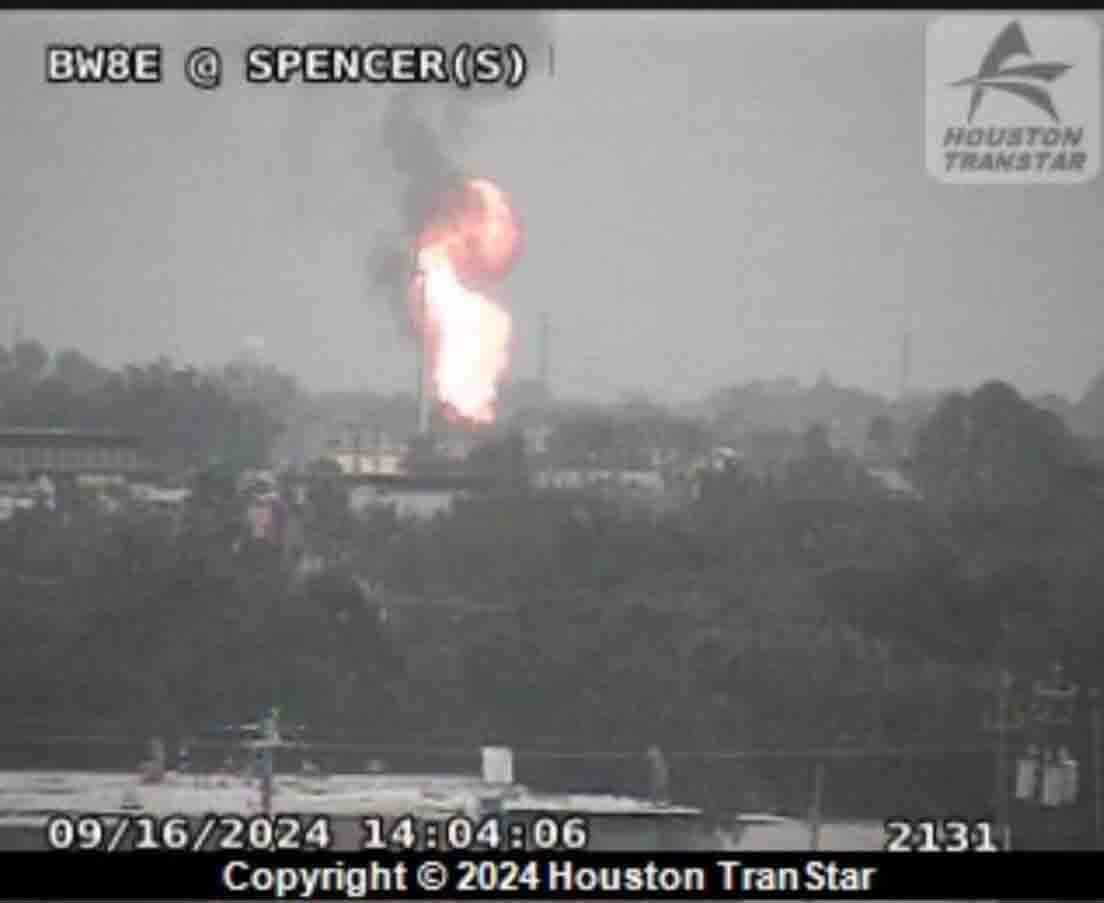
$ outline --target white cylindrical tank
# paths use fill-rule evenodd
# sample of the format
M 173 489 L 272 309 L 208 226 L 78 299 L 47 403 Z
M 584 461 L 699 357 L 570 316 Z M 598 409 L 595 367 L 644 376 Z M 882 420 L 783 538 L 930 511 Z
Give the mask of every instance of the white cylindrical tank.
M 1037 791 L 1039 764 L 1038 751 L 1034 746 L 1030 746 L 1025 754 L 1017 760 L 1015 791 L 1015 796 L 1017 800 L 1025 801 L 1034 799 Z
M 1078 761 L 1072 757 L 1067 749 L 1063 748 L 1060 752 L 1059 759 L 1063 774 L 1063 788 L 1062 803 L 1067 804 L 1072 804 L 1076 802 L 1078 790 Z
M 482 747 L 482 762 L 483 782 L 497 784 L 510 784 L 514 783 L 513 768 L 513 758 L 512 749 L 505 747 Z
M 1061 805 L 1064 798 L 1065 773 L 1062 763 L 1058 761 L 1056 757 L 1051 754 L 1044 759 L 1042 778 L 1042 793 L 1040 802 L 1043 806 L 1054 807 Z

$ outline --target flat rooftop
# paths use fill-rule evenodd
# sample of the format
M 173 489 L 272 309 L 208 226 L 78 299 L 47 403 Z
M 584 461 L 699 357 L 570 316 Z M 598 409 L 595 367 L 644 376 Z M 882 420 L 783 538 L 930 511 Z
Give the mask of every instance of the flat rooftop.
M 520 785 L 485 784 L 478 776 L 456 775 L 276 775 L 274 782 L 273 811 L 358 816 L 368 812 L 385 816 L 415 815 L 424 818 L 445 817 L 459 813 L 478 813 L 481 799 L 499 797 L 504 812 L 566 812 L 595 815 L 701 816 L 701 810 L 691 807 L 658 805 L 646 800 L 610 795 L 536 793 Z M 211 811 L 246 814 L 258 812 L 258 781 L 234 775 L 194 775 L 169 772 L 161 783 L 141 784 L 136 775 L 81 772 L 0 772 L 0 824 L 31 823 L 58 812 L 89 812 L 112 813 L 138 810 L 158 815 L 201 815 Z
M 713 818 L 694 806 L 660 805 L 638 798 L 599 794 L 559 794 L 534 792 L 520 785 L 492 785 L 470 775 L 338 774 L 327 776 L 277 775 L 274 782 L 273 812 L 359 819 L 370 813 L 387 819 L 407 815 L 437 820 L 460 814 L 479 816 L 479 802 L 490 796 L 500 797 L 504 814 L 563 813 L 610 819 L 623 823 L 638 816 L 654 827 L 672 821 L 687 827 L 678 835 L 685 840 L 701 834 L 708 848 L 755 850 L 810 850 L 810 827 L 805 820 L 766 813 L 715 813 Z M 168 774 L 160 784 L 141 784 L 134 773 L 51 772 L 0 772 L 0 829 L 40 832 L 49 817 L 60 813 L 183 815 L 198 817 L 210 813 L 251 815 L 259 812 L 258 782 L 237 776 Z M 886 833 L 882 821 L 826 820 L 821 827 L 819 848 L 823 851 L 882 850 Z M 620 836 L 639 839 L 645 834 L 629 833 Z
M 135 435 L 113 430 L 96 430 L 57 428 L 0 427 L 0 445 L 11 445 L 25 446 L 37 444 L 94 445 L 106 445 L 130 447 L 137 447 L 141 445 L 141 439 Z

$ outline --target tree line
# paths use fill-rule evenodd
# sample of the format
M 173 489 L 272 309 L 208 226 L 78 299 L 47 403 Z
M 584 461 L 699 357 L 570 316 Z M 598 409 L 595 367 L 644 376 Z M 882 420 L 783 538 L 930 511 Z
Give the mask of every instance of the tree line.
M 587 491 L 527 492 L 519 482 L 423 524 L 347 517 L 339 486 L 323 481 L 302 513 L 310 542 L 346 548 L 343 564 L 304 581 L 271 549 L 241 541 L 241 505 L 231 479 L 207 474 L 182 520 L 23 512 L 0 527 L 0 599 L 5 623 L 0 650 L 12 688 L 0 708 L 7 724 L 34 724 L 45 714 L 77 729 L 193 735 L 276 704 L 321 735 L 382 739 L 436 733 L 478 742 L 552 736 L 577 745 L 696 748 L 974 740 L 997 658 L 1025 679 L 1062 657 L 1076 680 L 1104 685 L 1097 649 L 1104 638 L 1104 505 L 1082 446 L 1057 417 L 1031 404 L 1006 385 L 995 382 L 945 399 L 920 427 L 904 468 L 922 491 L 920 499 L 888 498 L 810 428 L 804 453 L 768 482 L 735 468 L 710 475 L 697 499 L 674 511 L 646 518 Z M 43 356 L 21 345 L 0 357 L 5 422 L 23 425 L 94 425 L 135 431 L 182 465 L 265 461 L 295 386 L 231 371 L 202 374 L 163 363 L 111 372 L 69 355 Z M 565 425 L 554 441 L 585 459 L 589 443 L 618 449 L 607 420 Z M 524 467 L 524 450 L 509 438 L 476 454 L 486 469 Z M 700 425 L 679 422 L 667 428 L 691 449 L 709 445 Z M 893 426 L 882 422 L 871 433 L 884 439 Z

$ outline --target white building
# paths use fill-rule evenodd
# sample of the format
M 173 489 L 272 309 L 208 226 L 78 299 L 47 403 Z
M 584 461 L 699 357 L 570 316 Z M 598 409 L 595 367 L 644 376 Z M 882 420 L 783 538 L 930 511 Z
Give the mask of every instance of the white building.
M 594 487 L 614 487 L 645 492 L 661 492 L 665 487 L 665 482 L 662 474 L 656 469 L 617 469 L 594 467 L 548 467 L 535 472 L 532 478 L 534 487 L 538 489 L 578 489 Z
M 401 519 L 430 519 L 439 514 L 449 513 L 457 500 L 487 490 L 489 483 L 488 479 L 464 475 L 444 474 L 400 475 L 378 474 L 366 474 L 341 478 L 341 484 L 347 489 L 350 509 L 357 514 L 366 514 L 373 510 L 391 509 Z
M 406 452 L 405 446 L 380 430 L 353 428 L 328 441 L 326 456 L 337 464 L 342 474 L 348 476 L 382 474 L 396 475 L 402 472 L 402 462 Z
M 451 511 L 454 498 L 458 495 L 456 490 L 445 489 L 392 487 L 373 485 L 360 485 L 352 489 L 349 494 L 350 509 L 355 513 L 362 514 L 378 508 L 393 508 L 398 519 L 430 519 L 436 515 Z

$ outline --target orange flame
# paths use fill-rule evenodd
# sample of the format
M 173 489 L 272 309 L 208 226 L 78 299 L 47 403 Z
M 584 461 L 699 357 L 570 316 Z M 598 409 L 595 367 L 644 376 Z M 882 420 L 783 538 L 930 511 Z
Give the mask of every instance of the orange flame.
M 512 324 L 509 313 L 488 294 L 491 286 L 507 274 L 515 262 L 521 247 L 521 226 L 505 194 L 492 183 L 482 178 L 467 181 L 421 234 L 417 244 L 418 273 L 413 288 L 414 318 L 428 349 L 434 393 L 450 419 L 479 424 L 494 422 L 498 386 L 508 370 Z

